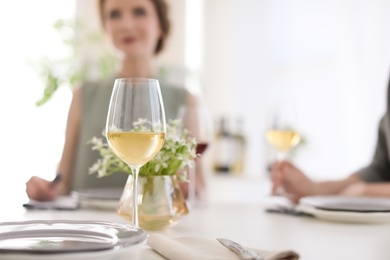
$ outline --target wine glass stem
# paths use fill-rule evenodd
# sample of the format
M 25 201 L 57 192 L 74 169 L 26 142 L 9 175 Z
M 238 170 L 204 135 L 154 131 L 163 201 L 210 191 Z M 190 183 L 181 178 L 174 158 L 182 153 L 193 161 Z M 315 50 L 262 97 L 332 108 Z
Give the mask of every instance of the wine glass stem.
M 136 168 L 132 168 L 133 187 L 133 206 L 132 223 L 133 225 L 138 227 L 139 226 L 138 217 L 138 181 L 139 169 L 138 167 Z
M 188 171 L 189 180 L 188 193 L 188 198 L 189 206 L 192 207 L 193 207 L 195 203 L 196 189 L 196 164 L 195 162 L 194 167 L 190 167 Z

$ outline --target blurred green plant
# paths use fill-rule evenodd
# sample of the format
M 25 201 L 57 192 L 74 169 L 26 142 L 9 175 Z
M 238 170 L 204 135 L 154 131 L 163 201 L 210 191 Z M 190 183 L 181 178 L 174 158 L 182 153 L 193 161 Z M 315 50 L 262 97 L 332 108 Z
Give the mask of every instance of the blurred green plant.
M 55 92 L 61 87 L 65 86 L 72 88 L 81 84 L 87 80 L 96 80 L 107 77 L 113 73 L 117 66 L 119 60 L 109 50 L 104 41 L 102 33 L 98 31 L 92 31 L 88 29 L 80 22 L 73 19 L 71 20 L 59 20 L 54 23 L 54 28 L 58 33 L 63 44 L 68 50 L 65 57 L 55 59 L 44 57 L 33 63 L 33 67 L 37 72 L 44 85 L 42 97 L 36 101 L 36 106 L 41 106 L 50 100 Z

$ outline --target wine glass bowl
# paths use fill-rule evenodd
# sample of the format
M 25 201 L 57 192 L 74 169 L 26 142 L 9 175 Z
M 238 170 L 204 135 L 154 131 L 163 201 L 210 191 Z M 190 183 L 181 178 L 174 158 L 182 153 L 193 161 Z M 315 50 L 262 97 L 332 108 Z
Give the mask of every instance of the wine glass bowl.
M 164 108 L 159 84 L 158 80 L 143 78 L 123 78 L 115 80 L 113 91 L 111 96 L 106 125 L 106 134 L 108 143 L 115 154 L 131 168 L 133 181 L 133 205 L 132 224 L 138 227 L 138 206 L 137 189 L 139 169 L 159 152 L 164 143 L 166 128 Z
M 295 148 L 301 141 L 301 136 L 294 126 L 295 124 L 297 115 L 295 110 L 289 105 L 284 104 L 277 107 L 273 109 L 269 115 L 269 124 L 267 129 L 265 135 L 267 141 L 277 152 L 277 160 L 282 161 L 287 159 L 288 155 L 294 147 Z
M 299 133 L 297 131 L 290 129 L 281 129 L 275 128 L 277 129 L 271 129 L 267 130 L 266 137 L 267 141 L 278 151 L 283 153 L 287 153 L 292 149 L 299 143 L 301 138 Z
M 197 145 L 196 150 L 196 154 L 200 156 L 206 151 L 209 145 L 212 141 L 214 135 L 212 127 L 212 118 L 208 110 L 205 106 L 203 102 L 199 101 L 199 102 L 196 106 L 192 107 L 184 107 L 184 106 L 179 109 L 178 117 L 183 120 L 183 127 L 187 128 L 192 136 L 195 138 Z

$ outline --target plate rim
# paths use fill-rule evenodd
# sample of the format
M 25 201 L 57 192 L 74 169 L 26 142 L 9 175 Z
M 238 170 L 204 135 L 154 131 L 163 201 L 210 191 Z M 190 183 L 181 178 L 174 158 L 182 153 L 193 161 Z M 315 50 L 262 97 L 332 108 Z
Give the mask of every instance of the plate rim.
M 80 250 L 47 250 L 39 249 L 35 250 L 18 248 L 17 249 L 7 248 L 0 248 L 0 255 L 8 254 L 17 255 L 15 254 L 32 255 L 54 255 L 65 254 L 86 253 L 97 252 L 116 251 L 134 246 L 143 242 L 147 239 L 148 235 L 142 228 L 134 226 L 130 224 L 125 224 L 113 222 L 97 220 L 64 220 L 58 219 L 54 220 L 34 220 L 16 221 L 0 222 L 0 230 L 9 227 L 8 232 L 15 232 L 16 235 L 19 231 L 23 232 L 26 229 L 17 229 L 24 226 L 27 228 L 31 225 L 46 225 L 48 226 L 62 224 L 73 226 L 71 229 L 67 229 L 63 228 L 63 230 L 75 230 L 83 231 L 83 229 L 78 229 L 76 225 L 94 225 L 117 230 L 123 229 L 125 233 L 128 232 L 134 235 L 129 236 L 122 236 L 118 237 L 118 235 L 111 236 L 99 231 L 95 231 L 91 232 L 103 234 L 106 238 L 112 237 L 112 244 L 113 245 L 101 248 L 88 248 Z M 61 230 L 61 227 L 57 227 L 53 230 Z M 29 231 L 34 232 L 34 228 Z M 0 242 L 4 239 L 0 238 Z
M 301 205 L 305 205 L 316 208 L 320 210 L 329 211 L 351 212 L 364 213 L 390 213 L 390 199 L 383 197 L 351 197 L 336 195 L 318 195 L 316 196 L 308 196 L 301 199 L 300 202 Z M 329 205 L 327 207 L 321 200 L 325 199 L 329 199 L 350 201 L 354 202 L 367 201 L 384 201 L 388 202 L 387 209 L 368 209 L 360 208 L 362 209 L 355 208 L 351 208 L 333 207 Z M 319 200 L 317 202 L 314 200 Z
M 323 210 L 307 205 L 298 205 L 297 210 L 313 215 L 314 217 L 318 219 L 336 222 L 361 223 L 385 223 L 390 222 L 390 212 L 365 212 L 337 211 Z

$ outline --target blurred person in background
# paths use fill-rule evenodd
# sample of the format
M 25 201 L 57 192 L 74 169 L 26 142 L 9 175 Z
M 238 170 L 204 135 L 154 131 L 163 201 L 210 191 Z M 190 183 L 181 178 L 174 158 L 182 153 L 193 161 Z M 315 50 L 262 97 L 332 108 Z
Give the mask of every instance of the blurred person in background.
M 100 137 L 105 126 L 107 112 L 115 78 L 137 77 L 142 78 L 157 78 L 154 64 L 156 55 L 163 51 L 170 28 L 170 23 L 168 17 L 168 6 L 164 0 L 99 0 L 98 4 L 101 23 L 104 30 L 114 47 L 122 53 L 121 66 L 114 76 L 98 82 L 87 82 L 74 90 L 67 121 L 65 142 L 61 159 L 58 169 L 61 178 L 55 186 L 51 182 L 36 176 L 31 177 L 26 184 L 26 191 L 29 198 L 41 201 L 53 200 L 57 195 L 67 194 L 72 190 L 79 190 L 91 188 L 107 188 L 114 187 L 123 188 L 128 177 L 126 173 L 118 173 L 102 178 L 88 174 L 90 167 L 101 157 L 97 151 L 93 151 L 88 143 L 93 137 Z M 167 120 L 176 118 L 180 107 L 186 106 L 190 109 L 197 105 L 197 98 L 191 94 L 185 89 L 161 84 L 161 89 Z M 197 186 L 200 190 L 204 183 L 201 171 L 197 176 Z
M 319 182 L 314 181 L 306 176 L 304 173 L 291 163 L 286 161 L 278 162 L 274 163 L 272 167 L 272 180 L 273 184 L 272 191 L 275 195 L 282 187 L 283 194 L 293 201 L 294 203 L 298 203 L 300 198 L 307 196 L 322 195 L 366 196 L 385 197 L 390 197 L 390 113 L 390 80 L 389 82 L 387 96 L 387 111 L 381 119 L 379 125 L 379 129 L 378 138 L 374 155 L 371 164 L 347 177 L 340 180 Z

